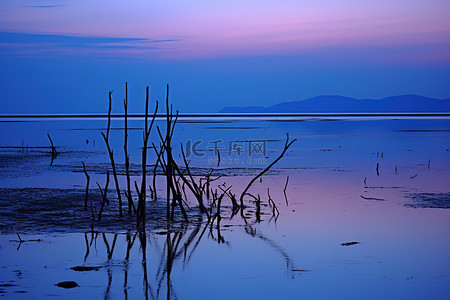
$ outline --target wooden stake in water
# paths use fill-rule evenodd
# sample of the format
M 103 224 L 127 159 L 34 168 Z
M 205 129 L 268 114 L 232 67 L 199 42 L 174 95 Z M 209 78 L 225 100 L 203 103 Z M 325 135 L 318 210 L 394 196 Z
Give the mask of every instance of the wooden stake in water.
M 283 191 L 287 207 L 289 205 L 288 202 L 288 200 L 286 192 L 289 180 L 289 176 L 287 176 L 286 181 L 286 183 Z
M 122 200 L 120 190 L 120 188 L 117 175 L 115 162 L 114 159 L 113 151 L 110 146 L 109 139 L 109 134 L 111 122 L 112 99 L 112 91 L 110 91 L 109 94 L 109 99 L 108 120 L 107 131 L 106 136 L 102 131 L 101 134 L 107 147 L 108 153 L 109 155 L 112 168 L 115 184 L 117 194 L 119 203 L 119 216 L 121 217 L 123 216 L 122 207 Z
M 86 167 L 84 162 L 82 160 L 81 164 L 82 163 L 85 176 L 86 176 L 86 183 L 85 198 L 85 202 L 84 209 L 87 210 L 88 195 L 89 189 L 90 177 L 87 172 Z
M 54 159 L 57 157 L 58 153 L 54 145 L 49 133 L 47 133 L 48 138 L 51 144 L 51 153 L 52 157 L 51 164 L 52 165 Z
M 134 211 L 136 214 L 136 209 L 134 205 L 131 193 L 131 180 L 129 171 L 130 163 L 130 158 L 128 152 L 128 121 L 127 116 L 128 98 L 128 94 L 127 83 L 125 83 L 125 88 L 124 111 L 124 127 L 125 125 L 124 134 L 124 148 L 125 162 L 125 166 L 127 185 L 127 189 L 125 193 L 126 196 L 128 200 L 128 213 L 130 214 Z
M 158 102 L 156 102 L 156 107 L 149 127 L 148 120 L 149 112 L 148 114 L 149 94 L 149 88 L 147 85 L 146 90 L 145 117 L 145 120 L 143 136 L 142 165 L 142 179 L 141 188 L 139 193 L 137 213 L 138 215 L 137 219 L 138 223 L 138 228 L 142 230 L 145 228 L 146 208 L 146 203 L 145 205 L 146 197 L 146 175 L 147 154 L 148 142 L 153 124 L 155 120 L 158 108 Z

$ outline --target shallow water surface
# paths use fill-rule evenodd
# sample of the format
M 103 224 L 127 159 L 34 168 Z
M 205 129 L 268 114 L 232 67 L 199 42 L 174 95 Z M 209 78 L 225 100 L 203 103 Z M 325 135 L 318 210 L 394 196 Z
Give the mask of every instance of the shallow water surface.
M 106 121 L 102 119 L 32 119 L 0 122 L 0 206 L 0 296 L 22 299 L 57 296 L 72 299 L 86 298 L 211 299 L 328 299 L 333 298 L 382 299 L 448 299 L 450 295 L 450 210 L 450 120 L 446 118 L 332 118 L 256 119 L 181 119 L 176 129 L 173 143 L 175 159 L 181 163 L 181 143 L 195 177 L 214 170 L 211 176 L 222 176 L 213 185 L 230 187 L 238 195 L 252 178 L 274 160 L 283 148 L 287 132 L 291 139 L 297 139 L 284 158 L 251 187 L 252 194 L 260 196 L 262 205 L 260 220 L 256 216 L 255 201 L 246 198 L 245 221 L 240 215 L 231 217 L 231 201 L 226 197 L 223 201 L 223 217 L 219 226 L 207 224 L 192 199 L 188 200 L 191 222 L 165 222 L 164 179 L 157 179 L 158 201 L 147 200 L 147 232 L 136 233 L 133 217 L 118 218 L 117 199 L 112 179 L 107 193 L 111 202 L 100 221 L 91 222 L 91 210 L 84 211 L 85 178 L 81 164 L 83 160 L 91 177 L 89 201 L 97 204 L 101 198 L 96 182 L 104 186 L 109 159 L 99 131 L 105 131 Z M 142 119 L 130 119 L 129 144 L 132 180 L 140 182 L 142 131 Z M 118 166 L 120 186 L 125 187 L 122 120 L 112 121 L 111 141 Z M 51 136 L 60 154 L 53 161 L 49 153 L 47 133 Z M 269 194 L 281 213 L 275 219 L 268 201 Z M 66 289 L 55 285 L 63 281 L 75 281 L 78 287 Z M 149 167 L 151 171 L 156 155 L 149 149 Z M 221 162 L 217 168 L 217 148 L 220 152 Z M 157 121 L 156 125 L 163 127 L 165 121 Z

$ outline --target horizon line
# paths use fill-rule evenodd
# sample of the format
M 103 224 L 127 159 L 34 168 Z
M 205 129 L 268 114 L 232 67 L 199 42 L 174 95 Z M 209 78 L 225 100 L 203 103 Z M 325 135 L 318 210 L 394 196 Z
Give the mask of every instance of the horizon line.
M 450 117 L 450 112 L 379 112 L 381 113 L 373 112 L 368 113 L 354 112 L 356 113 L 349 112 L 345 113 L 188 113 L 178 114 L 179 117 L 183 118 L 206 117 L 274 117 L 347 117 L 393 117 L 397 116 L 402 117 L 428 117 L 426 116 L 435 117 L 441 116 Z M 103 113 L 66 113 L 68 114 L 60 113 L 51 114 L 47 113 L 45 114 L 0 114 L 0 119 L 25 118 L 107 118 L 109 114 Z M 128 118 L 141 118 L 145 117 L 145 113 L 132 113 L 127 115 Z M 156 118 L 176 117 L 177 114 L 156 114 Z M 121 113 L 119 114 L 111 114 L 110 118 L 124 118 L 125 114 Z M 152 118 L 154 114 L 149 114 L 148 117 Z

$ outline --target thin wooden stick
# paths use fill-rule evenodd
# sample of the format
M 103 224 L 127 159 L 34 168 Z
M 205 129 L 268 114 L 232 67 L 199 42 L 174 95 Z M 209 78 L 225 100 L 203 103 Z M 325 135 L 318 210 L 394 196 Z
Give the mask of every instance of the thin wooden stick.
M 171 140 L 173 136 L 175 125 L 179 116 L 179 112 L 176 113 L 175 120 L 172 112 L 173 108 L 171 105 L 169 111 L 169 85 L 167 85 L 166 108 L 166 133 L 164 138 L 158 126 L 157 129 L 162 145 L 163 149 L 162 148 L 159 155 L 157 151 L 158 158 L 157 162 L 159 162 L 164 171 L 166 178 L 166 188 L 167 192 L 166 199 L 166 213 L 167 219 L 173 219 L 173 214 L 175 205 L 178 204 L 183 215 L 186 221 L 188 221 L 187 215 L 184 208 L 180 188 L 175 177 L 175 171 L 179 169 L 175 161 L 174 161 L 172 153 Z M 162 155 L 165 151 L 166 159 Z M 173 210 L 169 210 L 171 206 Z
M 49 139 L 51 144 L 52 156 L 54 155 L 56 157 L 58 153 L 54 145 L 49 133 L 47 133 L 48 139 Z
M 93 202 L 92 200 L 90 204 L 91 216 L 91 229 L 92 233 L 94 231 L 95 219 L 95 215 L 93 206 Z M 99 187 L 100 189 L 100 186 Z
M 236 195 L 232 193 L 230 189 L 231 189 L 232 186 L 228 187 L 225 191 L 224 188 L 221 186 L 218 187 L 230 198 L 230 199 L 232 203 L 233 208 L 232 209 L 234 213 L 238 208 L 239 210 L 239 205 L 236 199 Z
M 207 214 L 207 215 L 209 219 L 209 216 L 206 208 L 203 202 L 202 190 L 200 188 L 195 181 L 190 171 L 189 164 L 186 158 L 184 152 L 182 144 L 181 147 L 182 157 L 184 161 L 187 174 L 189 176 L 190 180 L 190 181 L 185 177 L 176 164 L 174 164 L 174 166 L 178 174 L 188 187 L 194 195 L 196 197 L 197 201 L 199 204 L 200 211 Z
M 177 204 L 178 204 L 185 220 L 187 223 L 188 221 L 188 217 L 183 205 L 183 200 L 181 194 L 181 190 L 179 185 L 179 181 L 175 181 L 172 185 L 173 192 L 174 198 L 174 207 L 176 203 Z
M 134 183 L 137 195 L 139 196 L 137 197 L 141 197 L 140 194 L 139 186 L 138 185 L 136 181 L 134 181 Z M 139 213 L 139 208 L 140 210 L 139 205 L 142 203 L 138 202 L 138 206 L 137 210 Z
M 24 242 L 21 238 L 19 234 L 20 233 L 16 233 L 17 237 L 18 235 L 19 241 L 20 243 Z
M 87 172 L 85 164 L 83 161 L 81 161 L 86 179 L 85 199 L 84 211 L 85 210 L 87 210 L 88 196 L 89 189 L 90 177 Z
M 130 169 L 130 157 L 128 153 L 128 118 L 127 114 L 128 108 L 127 110 L 128 104 L 128 94 L 127 81 L 125 84 L 125 88 L 124 111 L 124 127 L 125 125 L 124 134 L 124 145 L 125 167 L 126 173 L 127 189 L 125 193 L 125 194 L 128 200 L 128 213 L 131 214 L 132 212 L 136 213 L 136 209 L 133 202 L 131 191 L 131 181 L 129 167 Z
M 287 194 L 286 192 L 289 180 L 289 176 L 287 176 L 286 181 L 286 183 L 283 191 L 287 207 L 289 205 L 288 202 Z
M 166 136 L 165 143 L 167 162 L 166 171 L 166 175 L 167 203 L 167 212 L 166 210 L 167 217 L 169 220 L 170 212 L 169 207 L 171 192 L 171 188 L 173 183 L 172 179 L 173 173 L 172 159 L 171 144 L 171 135 L 170 137 L 171 129 L 171 119 L 169 115 L 169 87 L 167 84 L 166 103 Z
M 52 150 L 51 155 L 52 155 L 51 164 L 52 165 L 55 158 L 57 157 L 58 153 L 54 145 L 49 133 L 47 133 L 48 138 L 51 144 L 51 152 Z
M 151 130 L 157 114 L 158 106 L 158 101 L 156 104 L 155 111 L 152 118 L 150 126 L 149 127 L 148 120 L 148 115 L 149 117 L 148 108 L 150 95 L 149 88 L 147 85 L 146 90 L 145 117 L 144 131 L 143 136 L 142 164 L 142 180 L 139 198 L 138 203 L 138 226 L 141 230 L 145 228 L 146 208 L 146 179 L 147 173 L 146 175 L 147 154 L 148 142 Z
M 109 200 L 107 198 L 107 194 L 110 178 L 109 174 L 109 170 L 107 170 L 107 177 L 105 187 L 103 191 L 97 181 L 97 184 L 100 190 L 102 197 L 102 201 L 99 213 L 98 220 L 101 221 L 101 219 L 105 204 L 109 204 Z
M 108 115 L 107 132 L 106 138 L 109 140 L 109 135 L 111 123 L 111 119 L 112 103 L 112 95 L 113 91 L 109 91 L 109 100 Z
M 122 200 L 121 196 L 119 183 L 117 175 L 116 167 L 114 159 L 113 151 L 110 146 L 109 141 L 109 136 L 111 120 L 112 100 L 112 91 L 110 91 L 109 94 L 109 99 L 108 120 L 107 131 L 106 136 L 102 131 L 101 134 L 107 147 L 108 152 L 110 159 L 111 164 L 113 173 L 117 195 L 119 203 L 119 216 L 121 217 L 123 216 L 122 207 Z
M 152 146 L 157 156 L 153 171 L 153 186 L 154 196 L 153 198 L 156 202 L 157 200 L 157 194 L 156 183 L 157 169 L 158 165 L 161 165 L 162 169 L 163 167 L 161 161 L 161 157 L 163 153 L 164 149 L 164 147 L 162 146 L 160 147 L 160 151 L 158 152 L 154 143 L 152 143 Z M 165 173 L 164 169 L 163 172 Z

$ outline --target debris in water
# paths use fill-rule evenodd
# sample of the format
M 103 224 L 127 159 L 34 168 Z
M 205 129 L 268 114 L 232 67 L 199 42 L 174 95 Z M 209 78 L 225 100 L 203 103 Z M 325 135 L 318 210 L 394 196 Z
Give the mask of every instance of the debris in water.
M 100 267 L 98 266 L 76 266 L 71 268 L 69 268 L 75 271 L 82 271 L 80 272 L 87 271 L 91 271 L 100 269 Z
M 360 195 L 360 197 L 366 200 L 373 200 L 380 201 L 384 201 L 384 199 L 372 197 L 366 197 L 362 195 Z
M 360 242 L 357 242 L 354 241 L 350 242 L 346 242 L 339 244 L 342 246 L 350 246 L 360 244 Z
M 58 287 L 66 288 L 66 289 L 78 287 L 80 286 L 74 281 L 63 281 L 56 284 Z

